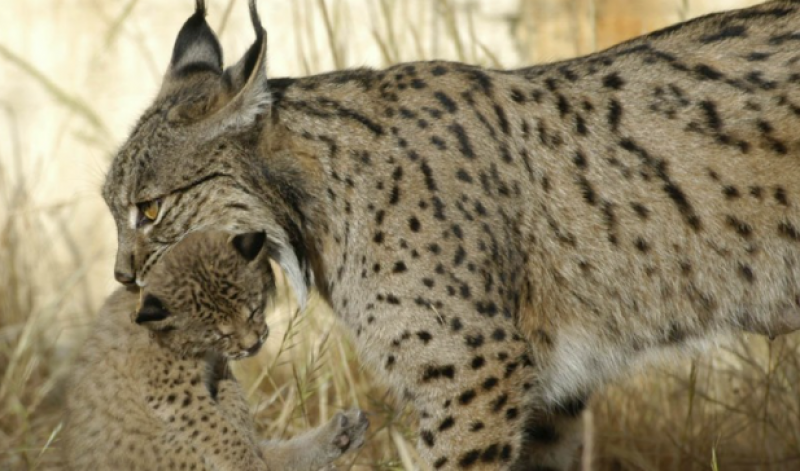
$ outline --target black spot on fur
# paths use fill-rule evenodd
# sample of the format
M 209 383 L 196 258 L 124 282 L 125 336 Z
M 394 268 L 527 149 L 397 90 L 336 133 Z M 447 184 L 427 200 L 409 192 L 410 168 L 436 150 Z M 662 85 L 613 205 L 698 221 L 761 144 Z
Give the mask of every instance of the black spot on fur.
M 789 206 L 789 201 L 785 189 L 782 187 L 776 187 L 774 191 L 774 197 L 776 201 L 780 204 L 784 206 Z
M 778 224 L 778 233 L 782 236 L 790 239 L 794 241 L 800 241 L 800 232 L 796 229 L 794 225 L 787 221 L 784 221 Z
M 727 199 L 736 199 L 740 197 L 741 196 L 737 188 L 731 185 L 727 185 L 723 187 L 723 193 Z
M 748 239 L 752 236 L 753 229 L 751 225 L 731 215 L 726 216 L 726 224 L 734 230 L 737 234 L 746 239 Z
M 608 123 L 613 131 L 615 132 L 618 130 L 621 120 L 623 112 L 622 105 L 616 99 L 612 99 L 609 104 L 608 111 Z
M 433 433 L 429 430 L 422 430 L 420 433 L 420 437 L 425 445 L 429 447 L 430 448 L 434 446 L 435 442 L 435 438 Z
M 498 412 L 504 407 L 508 400 L 508 396 L 506 393 L 502 393 L 496 398 L 491 402 L 491 405 L 493 412 Z
M 739 265 L 739 272 L 743 279 L 749 283 L 753 283 L 755 279 L 754 273 L 752 269 L 749 265 L 743 263 Z
M 436 366 L 432 365 L 426 366 L 423 371 L 422 380 L 424 382 L 428 382 L 442 378 L 453 379 L 455 375 L 455 366 L 451 364 L 449 365 L 440 365 Z
M 604 87 L 615 90 L 619 90 L 624 86 L 625 82 L 619 75 L 616 71 L 605 76 L 602 81 Z
M 720 72 L 711 66 L 704 64 L 699 64 L 693 67 L 697 77 L 702 80 L 720 80 L 725 76 Z
M 459 123 L 453 123 L 447 128 L 456 138 L 458 142 L 458 148 L 462 155 L 470 159 L 475 159 L 475 154 L 466 131 Z
M 458 463 L 461 468 L 468 468 L 474 465 L 479 459 L 481 454 L 480 450 L 473 449 L 462 455 Z
M 499 379 L 495 377 L 490 377 L 483 381 L 482 386 L 484 390 L 489 391 L 491 390 L 499 384 Z
M 440 91 L 434 92 L 434 96 L 445 109 L 447 111 L 450 113 L 456 113 L 458 109 L 457 104 L 448 95 Z
M 512 421 L 519 417 L 519 410 L 516 408 L 510 408 L 506 410 L 506 417 L 507 421 Z
M 447 416 L 440 424 L 438 430 L 441 432 L 447 430 L 451 428 L 455 425 L 455 419 L 451 416 Z
M 704 36 L 700 38 L 700 41 L 705 44 L 724 40 L 734 38 L 746 37 L 747 28 L 743 25 L 731 25 L 733 26 L 728 26 L 715 33 Z
M 469 335 L 465 336 L 466 344 L 470 347 L 474 349 L 478 348 L 483 344 L 485 340 L 483 334 L 478 334 L 474 335 Z
M 467 405 L 472 402 L 472 401 L 476 396 L 477 398 L 477 393 L 472 389 L 466 391 L 459 396 L 459 403 L 463 405 Z
M 650 212 L 648 208 L 643 205 L 635 202 L 630 204 L 635 213 L 642 219 L 648 219 Z

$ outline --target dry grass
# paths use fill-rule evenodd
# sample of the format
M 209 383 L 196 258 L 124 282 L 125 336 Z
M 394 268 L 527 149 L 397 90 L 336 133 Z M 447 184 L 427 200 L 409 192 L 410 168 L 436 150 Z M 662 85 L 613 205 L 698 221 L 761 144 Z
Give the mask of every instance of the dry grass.
M 175 32 L 193 3 L 149 0 L 49 0 L 22 2 L 5 1 L 0 18 L 0 383 L 0 469 L 44 469 L 57 463 L 62 378 L 93 314 L 114 284 L 110 275 L 114 248 L 114 228 L 97 192 L 108 157 L 157 86 Z M 377 66 L 404 60 L 444 57 L 489 65 L 512 66 L 584 53 L 630 36 L 717 8 L 742 6 L 753 1 L 542 0 L 465 2 L 460 0 L 303 0 L 262 2 L 269 32 L 272 75 L 297 75 L 364 63 Z M 590 451 L 583 469 L 613 470 L 760 469 L 800 469 L 800 338 L 792 336 L 771 342 L 758 338 L 746 338 L 696 361 L 648 372 L 595 396 L 587 422 Z M 329 310 L 315 302 L 306 313 L 297 314 L 288 301 L 268 318 L 273 329 L 268 348 L 255 359 L 241 362 L 235 370 L 244 384 L 266 436 L 287 436 L 325 420 L 337 409 L 358 405 L 374 414 L 369 446 L 342 465 L 356 469 L 413 469 L 415 461 L 410 414 L 360 369 L 346 336 L 337 326 Z M 243 2 L 211 1 L 212 25 L 222 31 L 222 41 L 231 58 L 250 42 Z

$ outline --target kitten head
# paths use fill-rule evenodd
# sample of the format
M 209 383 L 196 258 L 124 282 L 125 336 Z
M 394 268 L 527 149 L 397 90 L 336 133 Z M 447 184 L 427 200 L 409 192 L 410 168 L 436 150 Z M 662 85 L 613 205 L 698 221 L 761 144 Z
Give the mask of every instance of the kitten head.
M 220 232 L 195 232 L 186 237 L 165 254 L 153 268 L 148 283 L 141 291 L 141 300 L 132 321 L 150 330 L 159 343 L 183 356 L 193 356 L 216 353 L 230 359 L 238 359 L 255 354 L 262 345 L 269 331 L 264 318 L 268 300 L 273 299 L 275 292 L 275 278 L 264 249 L 266 235 L 261 232 L 233 236 Z

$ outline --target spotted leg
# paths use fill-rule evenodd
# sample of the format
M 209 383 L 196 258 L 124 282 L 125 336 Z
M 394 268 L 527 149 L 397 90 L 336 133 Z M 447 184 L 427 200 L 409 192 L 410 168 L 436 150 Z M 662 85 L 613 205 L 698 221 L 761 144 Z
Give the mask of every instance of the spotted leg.
M 412 401 L 420 417 L 418 452 L 433 470 L 506 470 L 517 459 L 523 442 L 525 419 L 529 406 L 529 390 L 533 387 L 535 371 L 529 352 L 529 345 L 518 332 L 511 319 L 497 312 L 492 303 L 479 306 L 455 301 L 438 309 L 420 300 L 407 302 L 399 297 L 383 305 L 381 314 L 368 314 L 366 326 L 356 326 L 357 344 L 365 362 L 372 365 L 397 392 Z

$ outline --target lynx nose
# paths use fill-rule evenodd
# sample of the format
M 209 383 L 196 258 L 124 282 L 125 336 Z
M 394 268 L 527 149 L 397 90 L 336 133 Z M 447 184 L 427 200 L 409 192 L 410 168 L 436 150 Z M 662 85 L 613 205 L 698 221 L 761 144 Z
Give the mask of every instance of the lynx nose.
M 122 250 L 118 249 L 114 270 L 115 279 L 120 283 L 127 286 L 132 286 L 135 282 L 134 258 L 133 253 L 129 253 Z
M 114 274 L 116 280 L 120 283 L 127 286 L 135 284 L 135 277 L 130 273 L 119 271 L 115 271 Z

